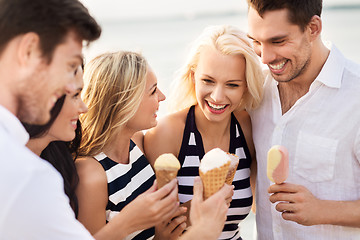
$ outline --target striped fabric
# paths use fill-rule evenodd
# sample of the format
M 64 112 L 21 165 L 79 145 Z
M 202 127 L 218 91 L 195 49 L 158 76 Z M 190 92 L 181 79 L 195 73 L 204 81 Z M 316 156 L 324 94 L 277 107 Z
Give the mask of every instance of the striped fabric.
M 103 153 L 101 153 L 95 157 L 103 167 L 106 173 L 108 184 L 108 188 L 109 200 L 106 209 L 106 220 L 109 221 L 128 204 L 138 196 L 151 187 L 155 179 L 154 171 L 148 161 L 140 150 L 133 141 L 131 141 L 129 151 L 129 164 L 121 164 L 114 161 L 109 158 Z M 148 239 L 152 239 L 154 232 L 154 227 L 146 230 L 136 232 L 128 236 L 124 239 L 136 239 L 141 240 Z
M 239 223 L 247 216 L 251 209 L 252 201 L 252 194 L 250 186 L 250 173 L 251 157 L 242 131 L 240 125 L 232 113 L 231 119 L 230 134 L 230 141 L 229 152 L 237 155 L 240 159 L 238 167 L 232 184 L 235 186 L 233 198 L 227 215 L 227 219 L 222 233 L 219 239 L 241 239 L 240 234 Z M 201 135 L 195 124 L 194 105 L 189 110 L 184 131 L 182 144 L 178 158 L 181 164 L 181 167 L 178 173 L 179 193 L 179 199 L 181 203 L 191 200 L 193 195 L 193 187 L 194 177 L 199 175 L 199 168 L 200 160 L 205 154 Z

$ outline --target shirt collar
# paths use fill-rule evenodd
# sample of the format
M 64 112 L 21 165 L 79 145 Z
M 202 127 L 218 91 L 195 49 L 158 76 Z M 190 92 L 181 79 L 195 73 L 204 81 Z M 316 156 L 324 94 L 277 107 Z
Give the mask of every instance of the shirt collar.
M 21 144 L 21 145 L 25 145 L 28 141 L 29 139 L 29 135 L 18 118 L 14 115 L 7 109 L 1 105 L 0 106 L 0 128 L 3 128 L 9 135 L 11 137 Z
M 329 87 L 334 88 L 340 88 L 341 86 L 341 82 L 344 69 L 345 65 L 345 59 L 344 57 L 338 49 L 333 44 L 329 43 L 330 54 L 329 55 L 319 74 L 316 78 L 314 82 L 319 82 Z

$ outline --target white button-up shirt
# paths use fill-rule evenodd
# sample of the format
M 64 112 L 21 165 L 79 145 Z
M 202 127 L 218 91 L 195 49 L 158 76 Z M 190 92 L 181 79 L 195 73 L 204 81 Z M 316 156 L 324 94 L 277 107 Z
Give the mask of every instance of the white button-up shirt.
M 74 214 L 69 204 L 69 200 L 64 192 L 63 180 L 60 175 L 48 162 L 41 159 L 24 146 L 29 137 L 26 131 L 16 117 L 0 104 L 0 239 L 13 240 L 52 239 L 50 240 L 77 239 L 93 239 L 83 226 L 75 219 Z
M 267 151 L 275 144 L 284 145 L 289 151 L 289 176 L 286 182 L 302 185 L 309 189 L 317 198 L 325 200 L 350 201 L 360 199 L 360 66 L 344 58 L 335 46 L 332 46 L 329 56 L 319 75 L 311 85 L 309 92 L 299 99 L 288 112 L 282 115 L 280 100 L 276 81 L 268 74 L 264 87 L 264 99 L 260 108 L 250 113 L 253 126 L 253 137 L 256 150 L 258 165 L 256 200 L 257 200 L 257 210 L 256 217 L 257 223 L 258 239 L 265 240 L 314 239 L 318 240 L 325 239 L 360 239 L 360 228 L 355 228 L 331 225 L 302 226 L 294 222 L 282 219 L 281 214 L 275 210 L 274 205 L 269 200 L 268 188 L 272 183 L 268 180 L 266 172 Z

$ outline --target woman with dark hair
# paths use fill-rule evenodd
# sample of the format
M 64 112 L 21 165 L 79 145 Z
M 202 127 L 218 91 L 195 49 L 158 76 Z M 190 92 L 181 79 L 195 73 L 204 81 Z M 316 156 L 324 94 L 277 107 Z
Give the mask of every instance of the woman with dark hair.
M 82 73 L 80 66 L 76 73 L 76 83 L 77 89 L 75 93 L 71 95 L 65 95 L 58 99 L 51 111 L 51 119 L 46 125 L 33 125 L 22 123 L 30 135 L 30 139 L 27 145 L 28 148 L 45 160 L 46 160 L 54 166 L 62 176 L 64 180 L 64 190 L 70 201 L 71 206 L 77 217 L 78 211 L 78 204 L 75 192 L 79 179 L 75 166 L 74 159 L 76 159 L 81 139 L 81 125 L 79 119 L 80 114 L 87 112 L 87 108 L 80 98 L 80 94 L 83 86 Z

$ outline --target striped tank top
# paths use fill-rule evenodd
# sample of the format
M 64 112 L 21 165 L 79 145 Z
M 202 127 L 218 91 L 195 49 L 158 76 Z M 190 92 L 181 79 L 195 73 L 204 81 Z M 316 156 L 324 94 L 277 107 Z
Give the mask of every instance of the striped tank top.
M 141 194 L 151 187 L 155 179 L 154 171 L 145 156 L 132 140 L 130 140 L 129 155 L 129 164 L 124 164 L 118 163 L 112 160 L 103 153 L 101 153 L 95 157 L 103 167 L 106 173 L 108 185 L 108 193 L 109 197 L 106 209 L 106 221 L 109 221 L 128 204 Z M 154 228 L 149 228 L 151 229 L 142 230 L 135 232 L 126 237 L 125 239 L 134 239 L 139 240 L 152 239 L 155 233 Z
M 252 203 L 252 194 L 250 186 L 250 173 L 251 157 L 241 128 L 235 116 L 231 113 L 230 141 L 229 152 L 237 155 L 240 160 L 233 182 L 234 187 L 234 193 L 227 216 L 224 228 L 219 238 L 220 239 L 238 240 L 241 239 L 239 224 L 250 212 Z M 199 176 L 199 169 L 200 161 L 205 154 L 201 135 L 197 129 L 195 121 L 194 106 L 192 106 L 189 110 L 186 121 L 181 148 L 178 157 L 181 167 L 178 173 L 179 195 L 180 204 L 186 202 L 192 199 L 193 193 L 194 176 Z

